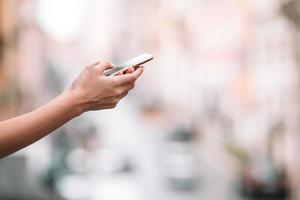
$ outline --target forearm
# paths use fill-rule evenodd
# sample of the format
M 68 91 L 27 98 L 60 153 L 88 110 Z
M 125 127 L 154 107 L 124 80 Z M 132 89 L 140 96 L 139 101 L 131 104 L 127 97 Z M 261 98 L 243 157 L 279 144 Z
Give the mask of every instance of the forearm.
M 77 102 L 79 102 L 78 98 L 75 94 L 69 93 L 64 93 L 45 105 L 32 112 L 20 116 L 15 118 L 0 122 L 0 158 L 1 158 L 17 151 L 33 143 L 47 135 L 81 113 L 81 109 Z
M 72 84 L 69 90 L 47 104 L 36 110 L 29 113 L 0 123 L 0 158 L 13 153 L 33 143 L 47 135 L 73 118 L 86 111 L 108 109 L 114 108 L 121 99 L 128 94 L 128 91 L 132 89 L 136 80 L 142 73 L 144 69 L 140 68 L 130 73 L 119 76 L 108 77 L 103 75 L 104 71 L 111 68 L 111 64 L 104 62 L 98 62 L 86 66 Z

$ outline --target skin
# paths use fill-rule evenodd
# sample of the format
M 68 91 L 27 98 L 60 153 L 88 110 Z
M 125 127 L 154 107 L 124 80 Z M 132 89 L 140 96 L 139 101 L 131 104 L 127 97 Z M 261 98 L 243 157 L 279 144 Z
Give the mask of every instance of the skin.
M 96 110 L 109 109 L 115 108 L 119 101 L 127 95 L 130 90 L 134 88 L 135 81 L 143 72 L 142 66 L 136 69 L 132 68 L 128 69 L 127 72 L 118 74 L 118 76 L 108 77 L 102 75 L 105 70 L 112 68 L 112 64 L 105 62 L 98 62 L 86 66 L 80 74 L 74 81 L 69 89 L 45 105 L 29 113 L 1 122 L 0 123 L 0 158 L 7 156 L 41 139 L 72 119 L 88 111 Z

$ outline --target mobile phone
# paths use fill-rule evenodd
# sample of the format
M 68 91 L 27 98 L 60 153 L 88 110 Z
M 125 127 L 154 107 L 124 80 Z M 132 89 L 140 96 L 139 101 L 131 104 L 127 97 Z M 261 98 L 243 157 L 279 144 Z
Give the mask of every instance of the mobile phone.
M 143 53 L 145 54 L 142 54 L 121 64 L 113 68 L 108 70 L 103 73 L 106 76 L 113 76 L 119 73 L 119 72 L 123 72 L 127 70 L 128 68 L 133 67 L 135 68 L 138 67 L 138 66 L 150 61 L 154 58 L 153 57 L 151 54 Z

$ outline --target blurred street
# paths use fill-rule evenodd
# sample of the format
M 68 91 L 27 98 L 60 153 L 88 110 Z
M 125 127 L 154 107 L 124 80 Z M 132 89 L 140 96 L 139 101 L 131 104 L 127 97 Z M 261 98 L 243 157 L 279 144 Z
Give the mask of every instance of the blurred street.
M 116 66 L 142 53 L 151 53 L 155 59 L 145 65 L 143 74 L 137 81 L 133 90 L 113 109 L 85 113 L 69 122 L 48 136 L 11 156 L 0 160 L 0 200 L 124 200 L 194 200 L 198 199 L 219 200 L 242 200 L 261 199 L 300 200 L 300 138 L 299 134 L 300 108 L 300 30 L 300 0 L 213 0 L 209 1 L 191 0 L 109 0 L 0 0 L 0 121 L 5 120 L 31 111 L 47 103 L 69 88 L 74 80 L 86 65 L 100 60 L 110 62 Z

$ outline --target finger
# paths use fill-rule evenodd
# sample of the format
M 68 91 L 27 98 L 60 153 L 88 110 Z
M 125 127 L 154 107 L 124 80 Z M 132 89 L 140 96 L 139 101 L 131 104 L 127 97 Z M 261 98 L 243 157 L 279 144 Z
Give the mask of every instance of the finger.
M 126 74 L 129 74 L 134 72 L 135 70 L 135 68 L 133 67 L 131 67 L 127 69 Z
M 131 82 L 127 84 L 121 87 L 123 88 L 120 90 L 124 91 L 127 91 L 128 93 L 128 91 L 133 89 L 135 85 L 135 82 Z
M 116 97 L 118 100 L 122 99 L 123 98 L 128 94 L 128 90 L 124 90 L 126 91 L 124 92 L 120 95 Z
M 128 93 L 128 92 L 129 91 L 125 90 L 119 95 L 117 95 L 105 98 L 97 102 L 96 103 L 95 105 L 97 106 L 110 104 L 112 103 L 116 103 L 121 99 L 125 97 Z
M 134 81 L 142 74 L 143 70 L 143 68 L 138 68 L 138 69 L 134 71 L 135 72 L 129 74 L 125 74 L 121 76 L 117 76 L 115 77 L 116 79 L 116 85 L 124 85 Z
M 123 72 L 120 72 L 115 75 L 117 76 L 123 75 Z
M 121 94 L 117 96 L 112 97 L 109 99 L 108 100 L 108 104 L 118 104 L 120 100 L 124 98 L 128 93 L 128 90 L 123 90 L 125 91 Z
M 91 71 L 94 67 L 100 63 L 100 61 L 99 61 L 86 65 L 86 69 L 89 71 Z
M 113 97 L 106 98 L 100 101 L 96 104 L 95 104 L 91 110 L 96 110 L 112 108 L 116 107 L 116 106 L 122 98 L 123 99 L 128 93 L 128 91 L 126 91 L 121 94 L 121 95 Z
M 97 64 L 93 69 L 98 75 L 102 75 L 105 70 L 113 68 L 113 65 L 111 63 L 107 62 L 101 62 Z
M 103 105 L 95 106 L 90 109 L 92 111 L 102 110 L 107 109 L 112 109 L 116 107 L 116 104 L 106 104 L 108 105 Z

